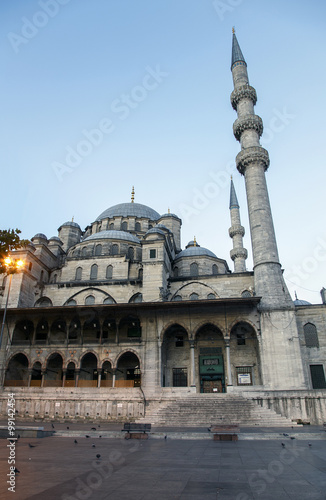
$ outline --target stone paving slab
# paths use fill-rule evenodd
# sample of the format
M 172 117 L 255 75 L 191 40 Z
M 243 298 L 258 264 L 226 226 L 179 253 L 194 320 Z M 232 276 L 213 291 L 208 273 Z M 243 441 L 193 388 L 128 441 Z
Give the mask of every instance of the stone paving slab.
M 19 439 L 16 448 L 16 465 L 20 472 L 16 477 L 16 494 L 8 492 L 5 482 L 8 471 L 8 451 L 6 440 L 0 440 L 0 500 L 14 499 L 19 500 L 162 500 L 201 500 L 205 499 L 222 500 L 290 500 L 326 500 L 326 443 L 322 440 L 314 440 L 310 447 L 307 440 L 286 440 L 284 448 L 279 440 L 261 440 L 230 442 L 216 442 L 212 440 L 151 440 L 145 441 L 78 437 L 76 445 L 73 438 L 46 437 L 42 439 Z M 101 458 L 97 459 L 95 454 L 100 454 Z

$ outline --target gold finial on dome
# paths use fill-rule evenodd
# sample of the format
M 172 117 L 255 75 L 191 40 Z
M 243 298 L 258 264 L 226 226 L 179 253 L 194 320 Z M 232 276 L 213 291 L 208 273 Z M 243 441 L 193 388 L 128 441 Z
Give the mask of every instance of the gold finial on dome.
M 170 208 L 168 208 L 168 214 L 170 214 Z
M 235 28 L 233 25 L 232 29 L 232 33 L 235 34 Z
M 131 199 L 131 203 L 134 203 L 134 197 L 135 195 L 134 186 L 132 186 Z
M 72 222 L 74 222 L 74 216 L 72 216 Z
M 194 236 L 194 246 L 197 246 L 196 236 Z

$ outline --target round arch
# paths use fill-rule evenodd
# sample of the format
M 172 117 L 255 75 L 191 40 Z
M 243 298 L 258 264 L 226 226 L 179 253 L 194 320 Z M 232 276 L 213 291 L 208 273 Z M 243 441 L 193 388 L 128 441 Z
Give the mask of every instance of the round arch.
M 163 341 L 165 333 L 174 325 L 178 324 L 181 327 L 187 332 L 188 338 L 191 338 L 191 335 L 189 331 L 188 330 L 188 325 L 184 325 L 186 324 L 182 321 L 177 320 L 179 321 L 175 322 L 177 321 L 171 321 L 164 326 L 161 331 L 159 335 L 161 342 Z
M 129 349 L 119 354 L 116 361 L 116 374 L 115 387 L 132 388 L 141 386 L 141 361 L 139 355 L 133 350 Z
M 28 386 L 29 371 L 30 361 L 28 357 L 25 353 L 19 352 L 12 355 L 8 362 L 5 377 L 4 386 Z
M 87 351 L 81 355 L 80 360 L 79 376 L 78 387 L 97 387 L 98 381 L 98 358 L 96 354 L 92 351 Z
M 209 321 L 205 320 L 207 321 L 202 321 L 195 326 L 193 330 L 194 334 L 194 338 L 195 338 L 200 329 L 206 326 L 206 325 L 210 325 L 215 328 L 216 328 L 222 333 L 223 337 L 226 337 L 226 334 L 225 327 L 224 327 L 215 321 L 211 321 L 210 319 Z
M 189 386 L 191 369 L 190 360 L 190 340 L 188 332 L 179 322 L 174 322 L 165 329 L 162 339 L 161 354 L 161 364 L 162 368 L 161 379 L 161 383 L 163 387 L 185 387 Z
M 63 369 L 63 356 L 58 352 L 53 352 L 47 357 L 44 378 L 44 387 L 62 387 Z
M 261 385 L 261 368 L 259 346 L 259 342 L 256 329 L 252 322 L 238 319 L 237 321 L 234 321 L 230 329 L 230 353 L 232 376 L 235 385 L 242 386 Z

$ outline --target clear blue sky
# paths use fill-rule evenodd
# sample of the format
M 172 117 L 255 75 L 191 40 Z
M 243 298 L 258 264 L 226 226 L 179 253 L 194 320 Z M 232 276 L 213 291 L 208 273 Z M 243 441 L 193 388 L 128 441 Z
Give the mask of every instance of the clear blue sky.
M 241 208 L 242 222 L 246 229 L 245 245 L 249 251 L 248 270 L 252 267 L 244 178 L 234 168 L 234 159 L 240 148 L 232 133 L 232 125 L 237 116 L 230 104 L 232 81 L 230 69 L 232 26 L 236 26 L 237 36 L 248 65 L 250 82 L 258 92 L 256 111 L 264 120 L 265 132 L 260 143 L 269 150 L 271 163 L 267 178 L 281 262 L 292 296 L 295 289 L 300 298 L 320 303 L 319 289 L 326 285 L 325 170 L 325 31 L 326 7 L 323 1 L 206 0 L 16 0 L 0 3 L 2 76 L 0 86 L 2 157 L 2 193 L 1 228 L 19 227 L 26 239 L 41 231 L 49 237 L 57 234 L 57 228 L 73 216 L 83 229 L 109 206 L 130 200 L 131 187 L 135 184 L 136 200 L 164 214 L 169 208 L 183 219 L 182 247 L 196 235 L 199 244 L 210 249 L 234 267 L 228 255 L 233 243 L 229 237 L 229 177 L 232 172 Z M 85 136 L 100 126 L 106 131 L 93 136 L 94 145 L 86 151 Z M 75 165 L 67 168 L 66 156 L 78 148 L 85 155 L 74 158 Z

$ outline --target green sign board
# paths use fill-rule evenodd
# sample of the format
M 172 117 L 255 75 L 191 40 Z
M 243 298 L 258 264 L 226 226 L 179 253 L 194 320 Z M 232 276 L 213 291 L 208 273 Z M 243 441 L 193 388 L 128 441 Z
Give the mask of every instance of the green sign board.
M 208 356 L 199 356 L 199 366 L 200 374 L 202 375 L 206 374 L 208 375 L 219 374 L 223 374 L 224 372 L 223 356 L 221 355 L 212 355 Z

